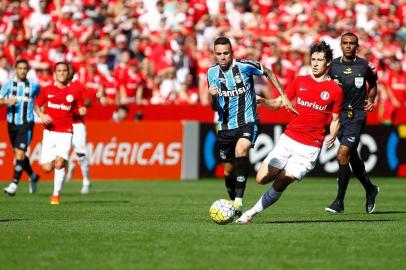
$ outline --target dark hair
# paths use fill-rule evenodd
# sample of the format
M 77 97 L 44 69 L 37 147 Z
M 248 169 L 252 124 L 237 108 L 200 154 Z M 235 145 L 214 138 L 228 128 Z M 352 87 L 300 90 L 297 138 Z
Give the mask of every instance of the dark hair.
M 358 46 L 358 39 L 357 35 L 353 34 L 355 33 L 349 32 L 344 33 L 341 37 L 341 41 L 342 40 L 344 36 L 351 36 L 356 38 L 356 42 Z
M 216 38 L 214 42 L 214 46 L 219 45 L 229 45 L 231 49 L 231 47 L 232 47 L 230 39 L 229 39 L 226 37 L 222 37 L 224 36 Z
M 23 63 L 27 65 L 29 69 L 30 67 L 27 59 L 21 58 L 22 59 L 18 59 L 15 64 L 15 66 L 16 68 L 18 64 Z
M 58 62 L 54 65 L 54 71 L 56 71 L 57 66 L 61 65 L 65 65 L 69 71 L 69 64 L 67 62 L 63 61 L 60 61 Z
M 326 60 L 327 62 L 331 62 L 333 58 L 333 52 L 329 45 L 324 41 L 319 42 L 321 43 L 315 43 L 311 46 L 310 51 L 310 55 L 311 55 L 316 52 L 323 52 Z

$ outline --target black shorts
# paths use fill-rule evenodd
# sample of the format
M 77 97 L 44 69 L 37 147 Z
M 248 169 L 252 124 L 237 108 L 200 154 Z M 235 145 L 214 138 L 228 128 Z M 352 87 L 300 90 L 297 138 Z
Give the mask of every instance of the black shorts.
M 220 130 L 217 135 L 217 142 L 219 150 L 219 157 L 222 162 L 227 162 L 235 158 L 235 149 L 237 142 L 240 138 L 246 138 L 251 142 L 251 146 L 254 146 L 256 140 L 260 131 L 259 125 L 255 123 L 251 123 L 235 129 L 229 130 Z
M 29 123 L 20 125 L 10 124 L 9 122 L 8 126 L 8 130 L 10 141 L 13 147 L 21 150 L 25 152 L 26 152 L 29 145 L 31 141 L 33 133 L 34 123 Z
M 353 115 L 350 119 L 345 111 L 340 114 L 340 122 L 341 128 L 338 137 L 341 145 L 345 145 L 355 150 L 358 146 L 360 141 L 360 137 L 366 123 L 366 112 L 362 111 L 353 111 Z

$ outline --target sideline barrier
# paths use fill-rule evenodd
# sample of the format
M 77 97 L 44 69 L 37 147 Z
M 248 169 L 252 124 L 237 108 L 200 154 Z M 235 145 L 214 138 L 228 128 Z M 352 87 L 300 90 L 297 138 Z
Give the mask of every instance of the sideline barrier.
M 108 121 L 88 121 L 88 143 L 87 147 L 90 164 L 90 175 L 92 179 L 171 180 L 181 180 L 196 179 L 206 177 L 223 177 L 223 168 L 217 156 L 215 129 L 213 124 L 202 124 L 197 122 L 179 121 L 147 121 L 135 122 L 129 121 L 118 124 Z M 371 176 L 406 176 L 406 125 L 392 126 L 373 126 L 366 127 L 358 150 L 365 161 L 366 168 Z M 254 176 L 262 161 L 272 149 L 282 133 L 284 126 L 278 125 L 264 124 L 255 146 L 250 152 L 250 160 L 251 164 L 250 175 Z M 8 136 L 6 122 L 2 121 L 0 125 L 0 179 L 9 181 L 12 177 L 13 155 Z M 323 147 L 316 167 L 308 176 L 329 177 L 334 176 L 338 169 L 338 165 L 335 159 L 338 146 L 337 140 L 334 149 L 329 150 Z M 42 131 L 42 124 L 37 124 L 34 131 L 34 137 L 28 154 L 35 170 L 40 173 L 41 179 L 52 179 L 52 174 L 44 175 L 38 163 L 40 159 Z M 74 174 L 74 178 L 82 178 L 78 166 Z
M 158 179 L 162 180 L 169 179 L 197 179 L 198 164 L 197 155 L 191 153 L 197 153 L 198 123 L 182 122 L 172 122 L 168 121 L 162 122 L 124 122 L 119 124 L 107 121 L 88 121 L 87 126 L 87 148 L 90 164 L 90 175 L 92 179 Z M 13 155 L 8 136 L 6 122 L 0 122 L 0 173 L 2 181 L 12 177 Z M 42 124 L 36 124 L 34 134 L 28 153 L 35 172 L 40 172 L 41 179 L 51 179 L 53 174 L 45 175 L 40 168 L 39 162 L 41 152 Z M 78 166 L 74 173 L 73 178 L 81 178 L 80 170 Z M 187 154 L 188 158 L 183 158 L 183 154 Z
M 366 169 L 370 176 L 395 176 L 406 177 L 406 125 L 388 126 L 372 125 L 365 128 L 358 150 L 365 163 Z M 202 124 L 200 128 L 200 151 L 199 177 L 223 177 L 223 167 L 217 155 L 218 151 L 215 141 L 215 130 L 212 124 Z M 263 125 L 261 134 L 259 135 L 254 148 L 250 150 L 250 154 L 249 158 L 251 163 L 250 176 L 254 176 L 262 161 L 272 149 L 283 132 L 284 125 Z M 338 163 L 335 159 L 339 144 L 337 139 L 334 148 L 329 150 L 325 147 L 323 147 L 315 169 L 308 175 L 319 177 L 334 177 L 338 169 Z

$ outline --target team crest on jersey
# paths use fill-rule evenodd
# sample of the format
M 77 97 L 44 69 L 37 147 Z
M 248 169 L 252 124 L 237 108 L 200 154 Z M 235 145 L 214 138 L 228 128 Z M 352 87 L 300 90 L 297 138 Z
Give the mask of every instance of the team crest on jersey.
M 235 75 L 234 78 L 236 83 L 238 84 L 242 82 L 242 78 L 238 75 Z
M 220 150 L 220 158 L 224 160 L 226 159 L 226 155 L 224 151 L 222 150 Z
M 329 98 L 329 93 L 327 91 L 323 91 L 320 95 L 321 99 L 324 100 L 328 100 Z
M 355 77 L 355 85 L 357 88 L 361 88 L 363 86 L 364 82 L 364 78 L 362 77 Z
M 74 98 L 73 97 L 73 96 L 69 94 L 69 95 L 66 96 L 66 101 L 70 103 L 72 102 Z
M 29 94 L 29 90 L 30 91 L 29 87 L 25 87 L 25 94 Z

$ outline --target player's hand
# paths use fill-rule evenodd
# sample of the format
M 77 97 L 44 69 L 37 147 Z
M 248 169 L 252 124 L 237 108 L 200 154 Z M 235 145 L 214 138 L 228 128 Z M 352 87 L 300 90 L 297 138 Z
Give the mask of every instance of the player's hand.
M 216 85 L 213 85 L 209 87 L 209 91 L 210 95 L 215 96 L 213 95 L 217 95 L 218 91 L 218 89 Z
M 7 103 L 10 105 L 14 105 L 16 102 L 16 97 L 15 96 L 11 96 L 7 99 Z
M 299 114 L 297 110 L 296 110 L 291 102 L 286 96 L 282 96 L 282 107 L 286 108 L 288 111 L 292 111 L 293 113 L 297 115 Z
M 364 111 L 367 111 L 372 112 L 374 108 L 374 101 L 370 100 L 372 99 L 367 99 L 366 101 L 365 99 Z
M 47 126 L 52 124 L 52 119 L 49 115 L 45 114 L 42 114 L 44 115 L 40 115 L 42 116 L 40 117 L 42 121 L 46 126 L 47 124 Z
M 329 134 L 330 135 L 327 135 L 325 139 L 325 143 L 328 149 L 330 149 L 334 147 L 334 144 L 336 137 Z
M 87 111 L 86 107 L 83 107 L 79 108 L 78 112 L 79 110 L 79 115 L 82 116 L 86 115 Z

